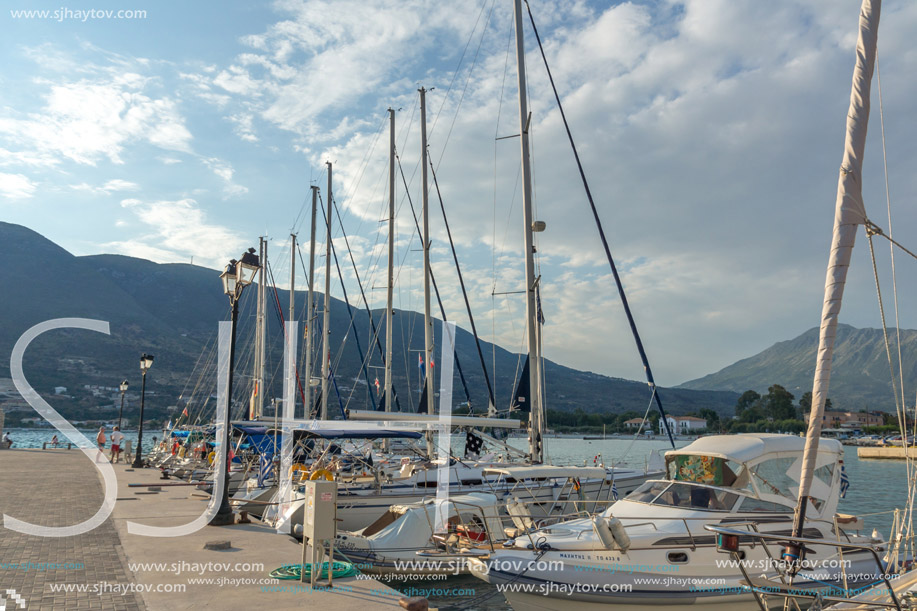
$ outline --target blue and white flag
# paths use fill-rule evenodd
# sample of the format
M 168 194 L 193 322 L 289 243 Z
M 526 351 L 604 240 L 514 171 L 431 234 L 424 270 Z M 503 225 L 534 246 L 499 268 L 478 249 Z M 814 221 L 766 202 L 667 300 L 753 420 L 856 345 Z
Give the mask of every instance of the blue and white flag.
M 612 484 L 611 492 L 614 499 L 614 500 L 618 500 L 619 498 L 618 490 L 617 489 L 615 479 L 614 481 L 613 479 Z
M 840 483 L 840 498 L 845 498 L 850 485 L 850 482 L 845 469 L 845 468 L 842 462 L 841 466 Z
M 267 480 L 273 477 L 273 457 L 269 454 L 260 454 L 259 469 L 257 479 L 257 484 L 259 488 L 264 488 Z

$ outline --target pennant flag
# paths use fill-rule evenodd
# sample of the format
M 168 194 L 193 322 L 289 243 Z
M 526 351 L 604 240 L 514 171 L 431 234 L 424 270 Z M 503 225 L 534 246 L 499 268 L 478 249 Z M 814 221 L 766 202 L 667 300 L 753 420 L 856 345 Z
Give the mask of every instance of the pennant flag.
M 185 407 L 182 412 L 182 415 L 187 417 L 189 415 L 187 407 Z
M 172 427 L 172 423 L 171 419 L 167 422 L 166 427 L 166 429 L 171 429 Z
M 613 498 L 617 501 L 619 498 L 618 490 L 617 489 L 615 480 L 613 479 L 612 483 L 612 487 L 611 490 Z
M 850 485 L 850 482 L 845 469 L 843 463 L 841 463 L 840 486 L 840 498 L 845 498 Z
M 484 443 L 484 439 L 477 435 L 472 431 L 468 431 L 466 435 L 466 442 L 464 454 L 465 457 L 478 457 L 480 454 Z
M 538 323 L 543 325 L 545 322 L 545 320 L 541 304 L 540 291 L 537 286 L 535 295 L 536 299 L 536 316 Z
M 378 377 L 376 377 L 374 383 L 377 393 L 377 396 L 380 392 L 380 383 Z

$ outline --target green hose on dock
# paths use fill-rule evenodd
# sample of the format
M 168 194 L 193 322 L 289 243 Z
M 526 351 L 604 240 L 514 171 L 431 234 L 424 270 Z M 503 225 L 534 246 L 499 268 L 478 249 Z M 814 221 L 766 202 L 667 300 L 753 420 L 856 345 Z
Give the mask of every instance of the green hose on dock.
M 285 565 L 270 572 L 270 577 L 280 580 L 300 580 L 304 577 L 302 573 L 303 567 L 299 564 Z M 334 562 L 332 578 L 336 579 L 353 576 L 359 574 L 359 570 L 350 562 Z M 323 562 L 321 566 L 321 572 L 318 579 L 322 580 L 328 578 L 328 562 Z M 310 563 L 305 566 L 305 578 L 311 578 L 312 566 Z

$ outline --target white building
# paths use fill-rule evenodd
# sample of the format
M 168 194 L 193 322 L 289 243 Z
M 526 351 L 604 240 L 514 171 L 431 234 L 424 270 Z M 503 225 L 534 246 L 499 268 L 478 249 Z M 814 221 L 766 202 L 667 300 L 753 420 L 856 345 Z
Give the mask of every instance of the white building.
M 706 429 L 707 423 L 705 419 L 692 416 L 672 416 L 670 415 L 666 417 L 669 427 L 673 434 L 691 434 L 702 429 Z M 659 425 L 659 431 L 660 435 L 665 435 L 665 426 L 660 418 Z

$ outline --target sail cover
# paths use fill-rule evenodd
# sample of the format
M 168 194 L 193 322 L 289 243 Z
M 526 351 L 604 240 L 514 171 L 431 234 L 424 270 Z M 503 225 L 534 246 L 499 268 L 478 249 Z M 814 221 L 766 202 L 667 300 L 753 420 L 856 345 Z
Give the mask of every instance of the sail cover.
M 793 533 L 801 532 L 805 501 L 811 487 L 825 403 L 829 385 L 836 330 L 846 278 L 858 225 L 867 223 L 867 218 L 862 197 L 862 167 L 870 103 L 870 90 L 875 61 L 877 34 L 882 0 L 863 0 L 860 13 L 858 37 L 850 103 L 847 119 L 845 144 L 838 185 L 834 229 L 828 264 L 816 367 L 812 395 L 812 404 L 800 481 L 799 496 L 800 504 Z

